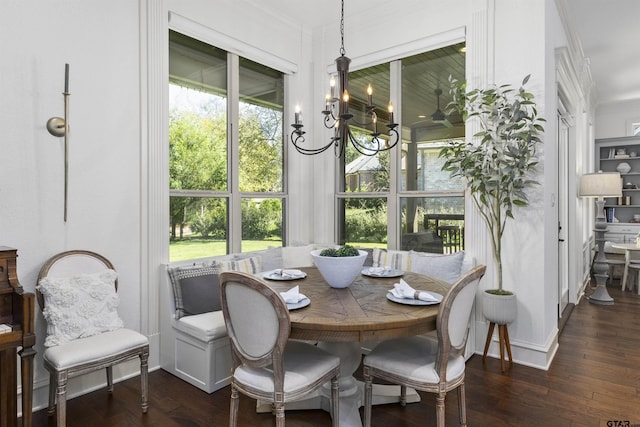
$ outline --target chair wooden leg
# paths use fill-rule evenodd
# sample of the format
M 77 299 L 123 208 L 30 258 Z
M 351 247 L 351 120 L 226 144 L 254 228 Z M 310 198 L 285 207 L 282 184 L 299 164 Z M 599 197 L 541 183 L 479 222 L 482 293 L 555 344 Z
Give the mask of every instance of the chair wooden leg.
M 148 360 L 149 352 L 148 354 L 148 348 L 140 354 L 140 365 L 141 387 L 141 404 L 142 412 L 146 414 L 148 411 L 149 404 L 148 399 Z
M 67 376 L 67 371 L 62 371 L 57 374 L 56 384 L 57 384 L 56 388 L 57 402 L 56 409 L 57 427 L 66 427 L 66 398 Z
M 230 427 L 237 427 L 237 415 L 239 403 L 239 397 L 238 392 L 232 384 L 231 389 L 230 409 L 229 424 Z
M 335 375 L 337 376 L 331 379 L 331 409 L 332 423 L 332 427 L 339 427 L 340 420 L 339 417 L 339 375 Z
M 407 389 L 405 385 L 401 385 L 400 391 L 401 389 L 400 398 L 400 405 L 404 407 L 405 405 L 406 407 L 406 389 Z
M 626 283 L 628 275 L 628 269 L 630 261 L 630 251 L 626 250 L 628 251 L 625 251 L 625 263 L 621 287 L 622 291 L 624 291 L 626 287 Z
M 50 373 L 49 394 L 48 415 L 53 415 L 55 411 L 56 401 L 57 384 L 56 380 L 57 376 L 53 373 Z
M 275 409 L 276 427 L 285 427 L 285 418 L 284 403 L 282 402 L 277 402 L 275 405 Z
M 112 366 L 108 366 L 106 369 L 107 383 L 107 389 L 109 393 L 112 393 L 113 391 L 113 373 Z
M 437 394 L 436 401 L 436 409 L 437 423 L 437 427 L 445 427 L 445 399 L 446 393 L 442 392 Z
M 467 427 L 466 412 L 466 400 L 465 385 L 463 381 L 458 388 L 458 393 L 459 415 L 459 419 L 461 427 Z
M 485 344 L 483 356 L 483 362 L 486 362 L 488 350 L 490 345 L 495 326 L 495 323 L 491 322 L 490 322 L 488 331 Z
M 369 368 L 365 366 L 363 369 L 363 376 L 365 381 L 365 385 L 364 389 L 365 393 L 364 400 L 364 422 L 363 427 L 370 427 L 371 423 L 372 399 L 372 378 L 369 371 Z

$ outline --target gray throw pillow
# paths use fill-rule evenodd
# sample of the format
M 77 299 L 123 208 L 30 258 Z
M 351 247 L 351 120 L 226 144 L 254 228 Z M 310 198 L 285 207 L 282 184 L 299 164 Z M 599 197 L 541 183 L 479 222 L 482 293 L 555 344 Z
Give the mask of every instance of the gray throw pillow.
M 167 269 L 171 281 L 173 290 L 176 310 L 176 319 L 186 316 L 221 310 L 221 306 L 219 289 L 220 279 L 220 270 L 216 264 L 209 266 L 175 267 Z

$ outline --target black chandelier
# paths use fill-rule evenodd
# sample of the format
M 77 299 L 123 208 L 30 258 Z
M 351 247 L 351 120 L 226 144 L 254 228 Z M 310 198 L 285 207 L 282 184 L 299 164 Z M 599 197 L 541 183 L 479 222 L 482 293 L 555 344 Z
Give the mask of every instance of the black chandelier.
M 368 100 L 365 113 L 369 120 L 365 123 L 358 123 L 349 111 L 348 73 L 351 59 L 345 56 L 344 41 L 344 0 L 342 0 L 340 28 L 341 36 L 340 56 L 335 60 L 339 85 L 336 93 L 336 82 L 335 77 L 331 76 L 330 87 L 330 93 L 326 95 L 325 109 L 322 111 L 325 128 L 334 129 L 334 134 L 329 143 L 319 148 L 307 148 L 303 146 L 305 140 L 301 112 L 297 106 L 295 113 L 295 122 L 291 125 L 294 129 L 291 134 L 291 141 L 299 153 L 306 155 L 313 155 L 321 153 L 333 146 L 336 157 L 340 157 L 344 155 L 347 144 L 350 142 L 357 151 L 363 155 L 373 156 L 382 151 L 389 150 L 395 146 L 400 138 L 397 129 L 398 124 L 394 123 L 392 102 L 388 107 L 389 119 L 387 124 L 389 139 L 380 138 L 381 133 L 378 132 L 378 119 L 373 102 L 373 89 L 370 83 L 367 89 L 367 96 Z M 351 123 L 364 128 L 368 127 L 373 130 L 364 141 L 359 141 L 352 133 L 350 127 Z

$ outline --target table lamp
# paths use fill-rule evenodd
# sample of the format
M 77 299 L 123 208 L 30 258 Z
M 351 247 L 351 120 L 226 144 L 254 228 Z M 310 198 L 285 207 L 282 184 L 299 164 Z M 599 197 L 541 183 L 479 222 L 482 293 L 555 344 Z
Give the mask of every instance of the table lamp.
M 601 172 L 585 174 L 581 178 L 579 195 L 582 197 L 596 197 L 596 218 L 594 231 L 598 252 L 593 266 L 594 274 L 596 281 L 596 289 L 588 299 L 592 303 L 597 304 L 610 305 L 614 303 L 613 299 L 608 293 L 606 287 L 606 283 L 608 276 L 608 265 L 604 250 L 605 237 L 604 236 L 607 226 L 604 209 L 605 202 L 604 197 L 622 197 L 622 186 L 621 177 L 618 172 Z

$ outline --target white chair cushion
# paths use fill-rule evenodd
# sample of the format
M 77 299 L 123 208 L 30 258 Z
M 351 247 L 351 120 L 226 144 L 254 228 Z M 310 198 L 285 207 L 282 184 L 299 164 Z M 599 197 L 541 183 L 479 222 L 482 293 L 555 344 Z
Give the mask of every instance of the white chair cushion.
M 436 340 L 424 337 L 414 337 L 385 341 L 376 346 L 365 358 L 365 364 L 374 368 L 417 381 L 436 384 L 440 380 L 435 368 L 435 357 L 438 344 Z M 463 375 L 465 370 L 465 362 L 462 356 L 449 358 L 447 369 L 447 380 L 450 381 Z
M 284 356 L 284 368 L 285 372 L 284 393 L 294 393 L 307 387 L 325 374 L 339 365 L 339 358 L 315 346 L 300 341 L 289 341 L 286 346 Z M 234 375 L 236 383 L 258 390 L 263 393 L 273 393 L 274 387 L 273 374 L 271 368 L 251 369 L 241 365 L 236 370 Z
M 126 328 L 122 328 L 117 330 L 106 332 L 86 338 L 77 339 L 68 343 L 46 349 L 43 358 L 59 371 L 71 368 L 88 362 L 95 361 L 134 349 L 144 345 L 148 345 L 148 341 L 147 337 L 135 331 Z
M 172 323 L 174 328 L 205 342 L 209 342 L 217 338 L 227 336 L 227 332 L 222 310 L 206 313 L 182 317 L 178 320 L 173 319 Z

